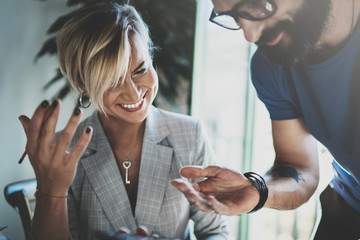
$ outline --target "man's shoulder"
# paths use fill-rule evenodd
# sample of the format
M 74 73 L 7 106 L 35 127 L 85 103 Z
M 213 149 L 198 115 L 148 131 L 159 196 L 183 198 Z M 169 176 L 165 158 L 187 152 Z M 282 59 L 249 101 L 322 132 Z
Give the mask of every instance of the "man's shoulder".
M 253 83 L 255 86 L 260 85 L 267 85 L 271 84 L 272 81 L 274 85 L 276 82 L 281 81 L 285 75 L 285 68 L 277 65 L 272 64 L 261 51 L 258 48 L 251 58 L 251 63 L 250 67 L 251 79 Z

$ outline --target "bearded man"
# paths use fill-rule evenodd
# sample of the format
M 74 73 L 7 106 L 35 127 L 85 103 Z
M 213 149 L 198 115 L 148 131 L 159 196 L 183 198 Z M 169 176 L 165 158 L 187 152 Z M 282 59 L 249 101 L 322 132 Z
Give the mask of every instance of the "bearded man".
M 182 180 L 174 180 L 172 184 L 183 192 L 189 201 L 204 211 L 214 211 L 221 214 L 234 215 L 257 211 L 263 207 L 279 209 L 295 209 L 304 203 L 312 196 L 318 185 L 319 173 L 317 142 L 321 142 L 334 157 L 333 165 L 335 176 L 321 195 L 322 216 L 313 239 L 359 239 L 360 235 L 360 27 L 358 23 L 360 8 L 360 0 L 212 0 L 214 7 L 209 20 L 230 30 L 243 29 L 246 40 L 257 44 L 258 48 L 251 60 L 251 76 L 258 95 L 268 109 L 272 123 L 273 141 L 276 155 L 273 166 L 263 177 L 253 172 L 243 174 L 234 170 L 213 166 L 202 168 L 193 166 L 182 168 L 181 175 L 192 179 L 205 177 L 208 179 L 192 185 Z

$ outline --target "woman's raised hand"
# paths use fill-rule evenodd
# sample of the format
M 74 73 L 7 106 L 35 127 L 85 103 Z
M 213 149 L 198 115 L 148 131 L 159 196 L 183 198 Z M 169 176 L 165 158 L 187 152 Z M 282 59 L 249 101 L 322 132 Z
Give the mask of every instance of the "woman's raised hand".
M 51 105 L 46 99 L 36 109 L 31 119 L 23 115 L 19 117 L 26 134 L 27 139 L 26 150 L 37 179 L 38 190 L 40 193 L 52 196 L 66 196 L 69 188 L 75 176 L 77 164 L 82 154 L 90 141 L 92 134 L 92 129 L 89 125 L 84 129 L 80 138 L 74 147 L 68 152 L 67 150 L 80 121 L 82 110 L 76 107 L 66 126 L 59 135 L 56 145 L 54 142 L 56 125 L 57 123 L 61 104 L 60 100 L 54 100 Z

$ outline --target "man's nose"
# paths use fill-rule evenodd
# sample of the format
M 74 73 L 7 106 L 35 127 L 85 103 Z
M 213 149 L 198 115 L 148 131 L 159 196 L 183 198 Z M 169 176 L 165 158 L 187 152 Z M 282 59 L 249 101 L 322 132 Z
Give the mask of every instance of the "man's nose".
M 243 30 L 245 38 L 247 41 L 253 43 L 258 42 L 261 37 L 262 33 L 264 29 L 265 25 L 264 21 L 253 21 L 242 18 L 239 17 L 237 21 Z

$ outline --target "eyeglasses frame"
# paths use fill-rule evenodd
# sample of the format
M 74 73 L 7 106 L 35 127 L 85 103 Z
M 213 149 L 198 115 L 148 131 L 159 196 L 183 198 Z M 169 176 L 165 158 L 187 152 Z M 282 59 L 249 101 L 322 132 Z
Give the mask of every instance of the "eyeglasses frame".
M 240 30 L 242 26 L 238 25 L 238 28 L 233 28 L 227 27 L 215 21 L 214 22 L 214 18 L 222 15 L 227 15 L 233 18 L 236 23 L 238 22 L 237 19 L 238 17 L 246 19 L 252 21 L 262 21 L 267 19 L 273 16 L 277 10 L 277 5 L 272 1 L 268 1 L 270 0 L 266 1 L 271 4 L 274 9 L 271 14 L 263 18 L 256 18 L 252 17 L 249 15 L 245 15 L 242 13 L 237 11 L 241 5 L 245 4 L 250 0 L 246 0 L 238 3 L 234 5 L 234 6 L 231 10 L 219 13 L 216 12 L 214 8 L 213 9 L 209 18 L 209 21 L 217 25 L 226 29 L 233 30 Z

